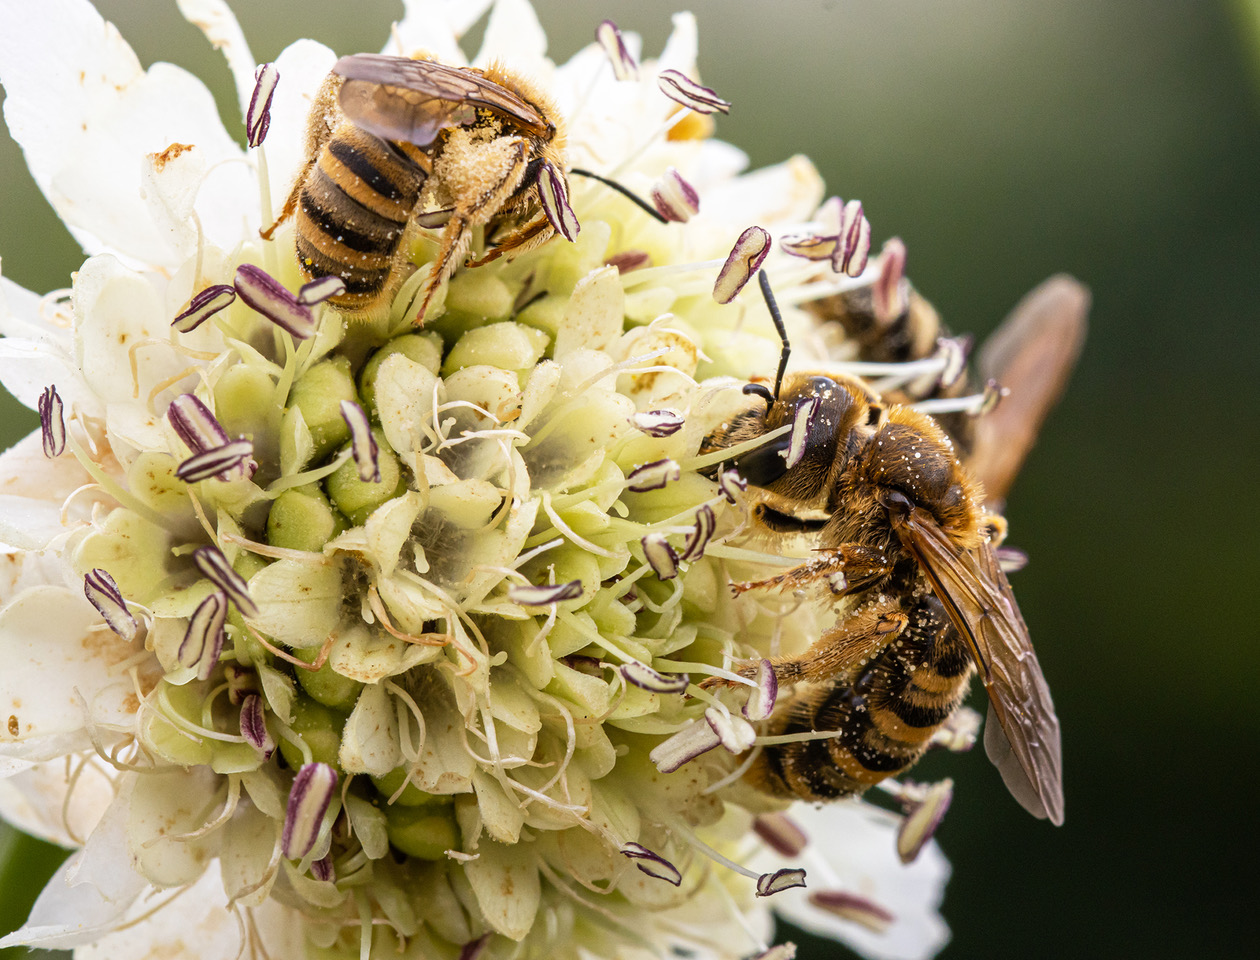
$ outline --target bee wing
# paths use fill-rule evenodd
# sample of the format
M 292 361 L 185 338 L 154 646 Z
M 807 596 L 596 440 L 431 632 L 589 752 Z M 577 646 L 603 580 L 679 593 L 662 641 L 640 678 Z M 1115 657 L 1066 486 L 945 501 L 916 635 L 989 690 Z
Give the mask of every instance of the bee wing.
M 985 379 L 995 379 L 1011 391 L 1002 402 L 976 422 L 974 447 L 968 464 L 974 475 L 983 483 L 990 506 L 1003 502 L 1048 413 L 1059 400 L 1082 347 L 1086 331 L 1090 297 L 1087 288 L 1069 276 L 1062 274 L 1049 278 L 1023 298 L 984 345 L 977 360 L 980 373 Z
M 444 128 L 471 124 L 476 118 L 476 108 L 485 108 L 502 115 L 523 131 L 545 136 L 549 125 L 536 109 L 504 87 L 475 72 L 425 60 L 368 54 L 341 57 L 332 70 L 344 78 L 338 101 L 345 116 L 361 128 L 381 138 L 428 146 Z
M 1033 815 L 1061 825 L 1064 815 L 1060 730 L 1050 692 L 1032 646 L 1026 625 L 993 549 L 987 542 L 972 551 L 958 552 L 930 514 L 918 507 L 903 516 L 891 515 L 901 541 L 915 557 L 978 664 L 990 701 L 990 720 L 985 733 L 986 754 L 999 770 L 1012 795 Z

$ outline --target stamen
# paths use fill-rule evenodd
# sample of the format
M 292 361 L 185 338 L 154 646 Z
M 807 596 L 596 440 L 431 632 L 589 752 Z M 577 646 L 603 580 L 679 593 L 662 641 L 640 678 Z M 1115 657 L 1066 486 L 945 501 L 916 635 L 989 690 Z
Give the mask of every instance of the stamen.
M 415 222 L 424 229 L 436 229 L 446 226 L 454 212 L 454 207 L 449 207 L 425 212 L 415 215 Z
M 221 479 L 229 479 L 231 474 L 242 476 L 253 453 L 253 443 L 243 438 L 192 456 L 180 463 L 176 470 L 176 477 L 187 483 L 195 483 L 217 477 Z
M 332 881 L 335 879 L 331 853 L 319 859 L 312 861 L 310 865 L 311 874 L 314 879 L 325 882 Z
M 730 753 L 738 755 L 751 747 L 756 741 L 756 733 L 751 724 L 741 718 L 733 717 L 725 711 L 714 707 L 710 707 L 705 710 L 704 719 L 717 737 L 722 746 Z
M 138 628 L 138 622 L 128 609 L 116 583 L 110 574 L 102 568 L 95 568 L 84 577 L 84 591 L 86 597 L 103 617 L 111 630 L 123 640 L 129 642 L 135 639 Z
M 832 266 L 835 271 L 856 278 L 865 270 L 869 252 L 870 240 L 870 224 L 863 214 L 861 201 L 851 200 L 844 206 L 839 237 L 839 243 L 833 255 Z
M 687 222 L 699 212 L 699 196 L 695 189 L 671 165 L 666 171 L 662 178 L 653 186 L 650 195 L 657 210 L 666 221 L 675 222 Z
M 717 747 L 721 741 L 714 729 L 706 722 L 692 721 L 687 726 L 656 746 L 649 754 L 649 758 L 661 773 L 670 773 L 704 753 Z
M 282 853 L 287 859 L 299 860 L 307 855 L 315 845 L 324 816 L 335 793 L 338 777 L 335 769 L 326 763 L 310 762 L 302 765 L 295 779 L 289 795 L 281 842 Z
M 790 255 L 813 261 L 832 260 L 839 245 L 839 236 L 822 236 L 815 234 L 791 234 L 781 238 L 780 247 L 784 252 Z
M 772 812 L 757 815 L 753 822 L 753 830 L 763 842 L 781 856 L 788 857 L 798 857 L 808 844 L 808 837 L 795 822 L 785 814 L 780 812 Z
M 857 895 L 840 891 L 822 891 L 809 894 L 810 904 L 833 915 L 859 924 L 876 933 L 884 933 L 895 918 L 889 911 L 868 899 Z
M 341 277 L 334 275 L 329 275 L 311 281 L 300 287 L 296 298 L 298 303 L 307 306 L 313 306 L 346 292 L 346 286 L 344 281 Z
M 271 102 L 280 76 L 274 63 L 267 63 L 258 66 L 255 73 L 256 83 L 246 115 L 246 127 L 248 143 L 251 148 L 259 148 L 269 131 Z
M 309 307 L 300 303 L 290 291 L 262 269 L 251 264 L 242 264 L 237 270 L 234 283 L 237 293 L 254 310 L 298 339 L 305 340 L 314 335 L 316 326 L 313 314 Z
M 962 379 L 966 372 L 967 359 L 971 344 L 971 337 L 946 338 L 942 337 L 937 340 L 937 351 L 943 359 L 943 366 L 937 382 L 938 389 L 950 389 Z
M 650 667 L 638 661 L 633 661 L 622 665 L 619 669 L 623 676 L 629 683 L 651 692 L 670 694 L 684 692 L 691 681 L 686 674 L 667 676 L 661 674 Z
M 765 260 L 771 246 L 771 238 L 769 232 L 758 226 L 752 226 L 742 232 L 720 270 L 713 289 L 713 297 L 718 303 L 725 304 L 734 299 Z
M 216 590 L 205 598 L 198 606 L 190 619 L 177 653 L 178 663 L 187 668 L 196 667 L 198 679 L 207 680 L 220 658 L 225 638 L 224 626 L 227 610 L 227 596 L 222 590 Z
M 38 408 L 41 424 L 42 445 L 45 456 L 54 459 L 64 451 L 66 444 L 66 432 L 63 415 L 63 403 L 54 385 L 49 385 L 41 395 L 38 402 Z
M 179 437 L 193 453 L 202 453 L 229 443 L 229 436 L 205 404 L 194 395 L 185 393 L 178 396 L 173 400 L 167 410 L 167 418 Z
M 627 478 L 627 489 L 632 492 L 639 493 L 663 488 L 670 482 L 679 480 L 681 476 L 681 469 L 678 463 L 671 459 L 666 458 L 641 465 L 631 472 Z
M 231 285 L 220 284 L 207 287 L 192 297 L 187 308 L 175 317 L 171 325 L 177 332 L 186 333 L 193 331 L 212 316 L 230 305 L 236 298 L 236 291 Z
M 788 446 L 786 450 L 780 452 L 785 458 L 787 468 L 791 469 L 798 464 L 804 455 L 814 419 L 821 405 L 821 400 L 817 396 L 801 402 L 796 410 Z
M 667 97 L 698 113 L 707 114 L 718 112 L 728 115 L 731 104 L 717 96 L 713 90 L 703 86 L 676 70 L 668 69 L 658 74 L 658 86 Z
M 680 558 L 684 561 L 694 561 L 703 557 L 706 548 L 716 529 L 716 520 L 712 508 L 707 504 L 703 504 L 696 512 L 696 524 L 692 533 L 689 537 Z
M 538 173 L 538 190 L 540 203 L 544 213 L 556 232 L 571 242 L 575 241 L 580 229 L 580 225 L 569 202 L 567 181 L 563 174 L 547 161 L 541 161 Z
M 627 48 L 617 25 L 612 20 L 604 20 L 597 27 L 595 34 L 596 39 L 609 58 L 617 81 L 633 81 L 638 79 L 638 64 Z
M 680 871 L 669 861 L 640 844 L 633 842 L 627 842 L 621 846 L 619 853 L 635 861 L 635 866 L 644 873 L 654 878 L 664 880 L 675 886 L 680 886 L 682 877 Z
M 224 678 L 228 685 L 228 692 L 229 702 L 234 705 L 240 705 L 249 694 L 258 692 L 257 677 L 254 671 L 241 666 L 235 663 L 227 663 L 224 669 Z
M 805 880 L 806 872 L 803 868 L 783 868 L 772 873 L 764 874 L 757 879 L 756 892 L 757 897 L 767 897 L 791 888 L 806 886 Z
M 926 843 L 934 834 L 951 804 L 953 792 L 953 780 L 948 778 L 930 786 L 919 800 L 910 803 L 897 834 L 897 851 L 902 862 L 908 864 L 915 860 Z
M 906 311 L 908 304 L 907 286 L 905 279 L 905 271 L 907 252 L 904 242 L 897 236 L 886 241 L 881 252 L 878 277 L 872 288 L 873 309 L 876 320 L 881 324 L 887 324 Z
M 1004 573 L 1017 572 L 1023 569 L 1028 565 L 1029 557 L 1027 553 L 1019 548 L 1008 546 L 1002 546 L 995 549 L 1000 567 Z
M 658 438 L 670 436 L 678 432 L 684 424 L 684 417 L 672 410 L 664 409 L 637 413 L 629 418 L 629 422 L 642 433 Z
M 777 697 L 778 687 L 777 676 L 769 659 L 762 659 L 757 666 L 756 685 L 742 711 L 744 716 L 751 721 L 759 721 L 768 718 L 773 711 Z
M 356 463 L 359 477 L 362 482 L 381 483 L 378 446 L 372 433 L 370 418 L 359 404 L 343 399 L 340 403 L 340 414 L 351 430 L 352 453 Z
M 528 606 L 544 606 L 581 597 L 583 592 L 581 580 L 574 580 L 563 584 L 547 586 L 521 585 L 517 584 L 509 585 L 507 592 L 510 601 Z
M 645 558 L 659 580 L 665 581 L 672 579 L 677 575 L 679 556 L 669 543 L 664 534 L 654 532 L 646 535 L 640 541 L 643 549 Z
M 265 711 L 262 697 L 256 693 L 250 693 L 242 700 L 240 714 L 240 726 L 241 734 L 262 756 L 265 761 L 275 752 L 276 744 L 265 724 Z
M 489 942 L 491 935 L 489 932 L 474 940 L 470 941 L 462 946 L 457 960 L 478 960 Z
M 734 468 L 720 472 L 717 480 L 720 492 L 725 499 L 733 505 L 737 502 L 735 494 L 745 492 L 748 486 L 747 480 L 740 476 Z
M 789 941 L 782 944 L 772 946 L 758 954 L 748 959 L 750 960 L 795 960 L 797 947 L 795 943 Z
M 617 268 L 619 273 L 623 275 L 632 271 L 649 267 L 652 262 L 651 255 L 645 251 L 639 250 L 625 250 L 611 256 L 604 261 L 606 266 L 613 266 Z
M 259 611 L 249 594 L 247 583 L 231 566 L 222 552 L 215 546 L 203 546 L 193 551 L 193 560 L 201 573 L 217 585 L 233 601 L 244 616 L 252 618 L 258 616 Z

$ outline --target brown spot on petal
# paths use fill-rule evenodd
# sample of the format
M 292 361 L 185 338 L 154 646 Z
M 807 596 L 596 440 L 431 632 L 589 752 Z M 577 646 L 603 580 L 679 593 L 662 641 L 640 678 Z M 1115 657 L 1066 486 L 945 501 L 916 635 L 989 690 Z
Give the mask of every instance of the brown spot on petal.
M 161 172 L 167 164 L 193 148 L 193 145 L 174 142 L 162 151 L 151 155 L 156 171 Z
M 9 715 L 7 727 L 9 734 L 14 737 L 18 736 L 20 729 L 18 718 L 14 715 Z

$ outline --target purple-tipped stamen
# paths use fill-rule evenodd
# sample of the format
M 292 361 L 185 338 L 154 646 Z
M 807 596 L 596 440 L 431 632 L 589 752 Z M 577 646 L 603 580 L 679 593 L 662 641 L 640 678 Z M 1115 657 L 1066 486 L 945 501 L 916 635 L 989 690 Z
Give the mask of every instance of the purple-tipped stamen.
M 759 662 L 755 680 L 757 685 L 752 691 L 747 702 L 742 710 L 744 716 L 750 721 L 759 721 L 768 718 L 773 711 L 777 697 L 778 687 L 777 676 L 770 660 L 763 659 Z
M 305 306 L 313 306 L 345 293 L 346 289 L 345 281 L 341 277 L 334 275 L 328 275 L 311 281 L 300 287 L 296 297 L 298 303 Z
M 669 738 L 656 746 L 649 754 L 650 759 L 661 773 L 670 773 L 704 753 L 717 747 L 722 741 L 707 722 L 693 721 Z
M 574 580 L 562 584 L 542 586 L 513 584 L 508 587 L 508 599 L 515 603 L 527 606 L 544 606 L 581 597 L 583 592 L 581 580 Z
M 658 212 L 666 220 L 672 222 L 687 222 L 699 212 L 699 196 L 695 189 L 671 165 L 651 190 L 651 199 Z
M 479 937 L 464 944 L 461 948 L 457 960 L 477 960 L 485 950 L 491 938 L 491 933 L 486 933 Z
M 1000 568 L 1005 573 L 1017 572 L 1023 569 L 1028 565 L 1029 557 L 1027 553 L 1020 548 L 1009 546 L 999 546 L 995 550 Z
M 681 469 L 678 463 L 671 459 L 667 458 L 640 465 L 627 476 L 627 490 L 638 493 L 661 489 L 671 482 L 679 480 L 681 476 Z
M 262 697 L 257 693 L 249 693 L 242 699 L 240 714 L 240 728 L 242 737 L 261 754 L 264 760 L 269 759 L 274 752 L 276 745 L 274 740 L 266 726 L 264 703 Z
M 882 324 L 887 324 L 907 310 L 908 302 L 905 278 L 907 251 L 904 243 L 900 238 L 894 237 L 886 241 L 881 251 L 879 276 L 872 288 L 873 309 L 876 320 Z
M 42 448 L 45 456 L 54 459 L 64 451 L 66 443 L 66 432 L 63 413 L 63 403 L 54 385 L 50 385 L 42 393 L 37 404 L 41 425 Z
M 263 142 L 269 129 L 271 104 L 279 78 L 279 72 L 274 63 L 267 63 L 258 66 L 255 74 L 256 82 L 246 116 L 246 128 L 248 144 L 252 148 L 258 148 Z
M 597 41 L 608 57 L 613 69 L 614 75 L 618 81 L 633 81 L 638 79 L 638 64 L 626 46 L 619 28 L 612 20 L 604 20 L 597 27 L 595 35 Z
M 982 416 L 992 412 L 997 406 L 1003 397 L 1009 394 L 1009 389 L 1004 387 L 997 381 L 989 378 L 977 404 L 968 412 L 975 416 Z
M 86 597 L 101 615 L 110 629 L 126 642 L 134 641 L 138 628 L 138 622 L 128 609 L 124 599 L 115 581 L 107 571 L 101 568 L 94 568 L 84 577 L 84 591 Z
M 244 476 L 253 453 L 252 441 L 240 439 L 192 456 L 180 463 L 176 470 L 176 477 L 187 483 L 195 483 L 214 478 L 226 479 Z
M 215 590 L 200 603 L 190 619 L 177 653 L 178 663 L 187 668 L 196 668 L 198 679 L 204 680 L 209 677 L 220 658 L 225 638 L 224 626 L 226 618 L 228 603 L 226 594 L 220 590 Z
M 749 960 L 795 960 L 797 952 L 797 947 L 795 943 L 789 941 L 776 945 L 770 947 L 766 950 L 749 958 Z
M 312 861 L 310 865 L 311 876 L 318 881 L 329 882 L 335 879 L 331 853 L 330 853 L 319 859 Z
M 645 251 L 639 250 L 624 250 L 609 257 L 603 262 L 608 266 L 613 266 L 617 268 L 620 274 L 625 274 L 634 270 L 645 268 L 652 264 L 651 255 Z
M 361 406 L 353 401 L 341 400 L 340 405 L 341 416 L 350 428 L 352 452 L 358 471 L 359 478 L 364 482 L 381 483 L 378 446 L 372 432 L 370 418 Z
M 314 335 L 316 327 L 314 315 L 309 307 L 298 302 L 297 297 L 276 280 L 260 268 L 251 264 L 242 264 L 237 270 L 235 277 L 235 289 L 242 299 L 254 310 L 298 339 L 308 339 Z
M 229 436 L 206 405 L 193 394 L 181 394 L 173 400 L 167 410 L 167 418 L 184 444 L 194 453 L 201 453 L 224 445 L 229 442 Z
M 955 385 L 964 377 L 971 341 L 969 337 L 943 338 L 937 340 L 937 355 L 942 361 L 942 369 L 937 381 L 938 389 L 947 390 Z
M 658 86 L 667 97 L 698 113 L 709 114 L 720 112 L 724 114 L 729 113 L 731 104 L 717 96 L 715 91 L 692 80 L 678 70 L 668 69 L 658 75 Z
M 680 886 L 682 877 L 680 871 L 669 861 L 640 844 L 633 842 L 627 842 L 620 848 L 620 852 L 625 856 L 635 861 L 635 866 L 641 871 L 654 878 L 663 880 L 675 886 Z
M 870 224 L 863 214 L 861 201 L 853 200 L 844 205 L 838 245 L 832 259 L 833 269 L 838 273 L 844 273 L 852 277 L 859 277 L 864 270 L 868 259 L 870 242 Z
M 740 754 L 752 746 L 756 738 L 756 733 L 751 724 L 739 717 L 734 717 L 725 711 L 714 707 L 708 707 L 704 714 L 704 719 L 725 749 L 732 754 Z
M 641 545 L 643 549 L 645 558 L 659 580 L 665 581 L 672 579 L 677 575 L 679 558 L 677 553 L 663 534 L 653 532 L 646 535 L 641 539 Z
M 800 403 L 797 407 L 789 440 L 789 445 L 784 453 L 787 468 L 791 469 L 798 464 L 804 455 L 815 417 L 821 405 L 821 400 L 817 397 L 813 397 Z
M 540 203 L 544 213 L 556 232 L 571 242 L 575 241 L 580 229 L 580 225 L 569 203 L 567 182 L 563 173 L 544 160 L 540 165 L 538 176 L 538 188 Z
M 334 795 L 339 778 L 334 768 L 324 762 L 305 763 L 296 775 L 288 800 L 282 835 L 282 855 L 288 859 L 300 859 L 306 856 L 315 845 L 325 814 Z
M 232 285 L 220 284 L 205 288 L 192 297 L 187 308 L 175 317 L 171 325 L 177 332 L 190 333 L 215 314 L 229 306 L 236 298 L 236 290 Z
M 213 582 L 233 601 L 245 617 L 256 617 L 259 611 L 249 594 L 247 583 L 231 566 L 224 555 L 218 548 L 211 546 L 203 546 L 193 551 L 193 559 L 200 572 Z
M 730 503 L 734 505 L 737 501 L 737 495 L 747 490 L 748 482 L 734 469 L 729 469 L 720 473 L 717 481 L 721 495 Z
M 782 812 L 771 812 L 757 815 L 753 822 L 753 828 L 758 837 L 780 856 L 787 857 L 795 857 L 801 855 L 808 843 L 807 837 L 796 822 Z
M 654 693 L 673 694 L 685 692 L 689 684 L 689 676 L 685 674 L 663 675 L 646 665 L 637 661 L 633 661 L 622 665 L 619 669 L 622 675 L 629 683 Z
M 822 891 L 809 894 L 809 903 L 813 906 L 833 915 L 859 924 L 877 933 L 883 933 L 896 918 L 889 911 L 868 899 L 857 895 L 840 891 Z
M 813 234 L 796 234 L 782 237 L 780 241 L 780 247 L 786 254 L 814 261 L 831 261 L 834 257 L 839 244 L 839 236 L 824 236 Z
M 670 436 L 678 432 L 683 426 L 685 422 L 681 415 L 670 409 L 659 410 L 635 413 L 629 420 L 632 425 L 641 432 L 650 436 L 660 438 Z
M 783 868 L 772 873 L 763 874 L 758 878 L 756 886 L 756 896 L 761 897 L 768 897 L 788 889 L 805 886 L 806 870 L 799 868 Z
M 234 705 L 241 705 L 245 697 L 252 693 L 258 693 L 257 675 L 253 670 L 230 662 L 224 665 L 224 679 L 228 686 L 228 692 L 229 702 Z
M 446 226 L 454 212 L 454 207 L 437 209 L 416 214 L 414 219 L 418 226 L 427 229 L 436 229 Z
M 938 828 L 952 801 L 954 781 L 946 779 L 930 786 L 921 800 L 911 804 L 899 828 L 897 836 L 897 851 L 902 863 L 907 864 L 913 862 Z
M 718 274 L 713 290 L 713 297 L 719 303 L 725 304 L 733 300 L 762 265 L 771 247 L 771 236 L 766 230 L 758 226 L 751 226 L 741 233 Z
M 716 517 L 710 505 L 704 504 L 695 513 L 696 522 L 693 531 L 689 536 L 682 553 L 680 559 L 684 561 L 694 561 L 703 557 L 704 552 L 716 529 Z

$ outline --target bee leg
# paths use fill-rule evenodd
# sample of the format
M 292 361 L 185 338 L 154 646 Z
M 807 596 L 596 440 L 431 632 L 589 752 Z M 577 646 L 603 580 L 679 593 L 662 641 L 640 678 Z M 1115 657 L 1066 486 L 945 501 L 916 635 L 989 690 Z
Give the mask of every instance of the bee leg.
M 819 557 L 776 576 L 758 581 L 732 583 L 732 592 L 737 596 L 751 589 L 763 588 L 798 589 L 825 579 L 832 593 L 841 596 L 871 586 L 891 573 L 892 567 L 885 555 L 875 549 L 853 543 L 847 543 L 835 548 L 827 548 L 819 551 Z
M 770 659 L 778 683 L 791 683 L 799 681 L 824 682 L 867 661 L 895 639 L 905 629 L 909 619 L 896 598 L 887 598 L 867 603 L 826 631 L 799 657 Z M 736 671 L 742 678 L 755 679 L 761 661 L 749 661 L 740 665 Z M 735 681 L 719 677 L 711 677 L 702 682 L 701 687 L 741 686 Z
M 511 232 L 498 242 L 480 258 L 467 261 L 465 266 L 470 268 L 482 266 L 493 261 L 510 252 L 526 252 L 549 238 L 554 230 L 545 216 L 540 216 Z

